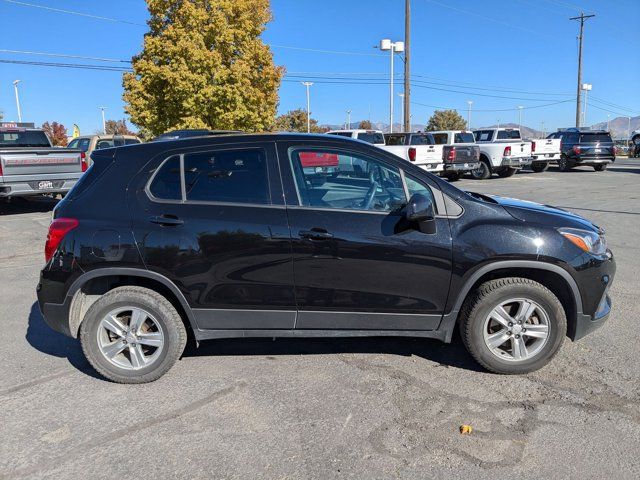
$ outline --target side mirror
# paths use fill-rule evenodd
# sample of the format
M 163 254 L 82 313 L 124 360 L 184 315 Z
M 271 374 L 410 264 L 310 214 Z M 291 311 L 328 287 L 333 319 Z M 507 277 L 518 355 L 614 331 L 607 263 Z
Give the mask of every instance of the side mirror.
M 431 221 L 435 219 L 435 209 L 431 198 L 421 194 L 417 193 L 412 195 L 406 207 L 406 219 L 411 222 L 416 222 Z

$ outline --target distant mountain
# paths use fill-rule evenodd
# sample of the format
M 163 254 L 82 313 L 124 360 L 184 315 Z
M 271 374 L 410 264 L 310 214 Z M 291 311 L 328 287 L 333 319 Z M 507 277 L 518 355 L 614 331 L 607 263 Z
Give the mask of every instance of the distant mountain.
M 617 117 L 610 120 L 610 130 L 614 139 L 628 139 L 628 133 L 640 129 L 640 116 L 631 117 L 630 123 L 628 117 Z M 592 129 L 607 129 L 607 122 L 601 122 L 591 126 Z

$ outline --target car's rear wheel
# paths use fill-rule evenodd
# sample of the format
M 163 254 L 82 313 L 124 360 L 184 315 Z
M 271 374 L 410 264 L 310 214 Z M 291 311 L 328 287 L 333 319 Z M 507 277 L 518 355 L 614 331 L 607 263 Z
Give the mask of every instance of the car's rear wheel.
M 144 383 L 156 380 L 170 369 L 182 353 L 186 344 L 186 330 L 181 318 L 173 305 L 163 296 L 152 290 L 136 286 L 117 287 L 103 295 L 89 308 L 80 327 L 80 339 L 85 356 L 98 373 L 110 380 L 120 383 Z
M 461 179 L 462 178 L 464 173 L 462 172 L 454 172 L 446 174 L 446 179 L 450 182 L 455 182 Z
M 515 175 L 518 170 L 518 169 L 510 167 L 504 167 L 497 172 L 498 176 L 502 178 L 507 178 L 512 176 Z
M 598 164 L 593 166 L 594 170 L 598 172 L 606 170 L 607 166 L 606 164 Z
M 561 157 L 558 161 L 558 166 L 561 172 L 567 172 L 571 170 L 573 166 L 573 163 L 569 161 L 567 157 L 565 155 L 561 155 Z
M 474 359 L 488 370 L 499 374 L 521 374 L 534 371 L 546 365 L 558 351 L 566 334 L 566 319 L 564 309 L 556 296 L 541 284 L 529 279 L 513 277 L 489 281 L 481 285 L 474 295 L 467 299 L 461 315 L 460 329 L 464 344 Z
M 549 167 L 549 163 L 547 162 L 535 162 L 531 164 L 531 170 L 534 172 L 538 173 L 546 171 Z
M 486 160 L 482 159 L 478 168 L 471 171 L 473 178 L 477 180 L 485 180 L 490 178 L 492 173 L 491 168 Z

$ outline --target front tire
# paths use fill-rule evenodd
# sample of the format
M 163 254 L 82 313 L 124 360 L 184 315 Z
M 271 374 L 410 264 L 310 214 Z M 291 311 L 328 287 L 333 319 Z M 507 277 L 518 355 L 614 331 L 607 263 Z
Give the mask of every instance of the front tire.
M 549 167 L 549 163 L 547 162 L 535 162 L 531 164 L 531 169 L 533 172 L 540 173 L 546 171 Z
M 485 180 L 490 178 L 492 174 L 492 170 L 487 161 L 483 159 L 480 163 L 480 166 L 476 169 L 472 170 L 471 173 L 474 179 L 479 180 Z
M 146 383 L 156 380 L 169 370 L 179 358 L 185 348 L 187 336 L 183 321 L 173 305 L 163 296 L 153 290 L 136 286 L 123 286 L 109 291 L 100 297 L 88 310 L 80 327 L 80 340 L 86 358 L 99 374 L 112 381 L 119 383 Z
M 489 281 L 481 285 L 475 293 L 466 301 L 461 314 L 460 327 L 461 335 L 466 348 L 476 361 L 491 372 L 502 374 L 524 374 L 540 369 L 548 363 L 557 353 L 564 340 L 567 327 L 565 312 L 558 298 L 542 284 L 526 278 L 511 277 Z

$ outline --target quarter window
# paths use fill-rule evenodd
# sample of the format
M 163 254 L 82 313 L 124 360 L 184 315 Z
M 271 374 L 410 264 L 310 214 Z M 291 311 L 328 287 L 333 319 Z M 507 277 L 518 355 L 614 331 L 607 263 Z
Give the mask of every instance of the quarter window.
M 152 182 L 149 187 L 149 191 L 155 198 L 165 200 L 182 200 L 181 189 L 180 157 L 176 155 L 170 158 L 163 163 L 154 177 Z
M 261 149 L 244 149 L 242 150 L 226 150 L 192 153 L 184 155 L 184 168 L 186 201 L 224 202 L 254 204 L 270 204 L 270 199 L 266 153 Z
M 295 149 L 290 151 L 290 158 L 301 206 L 367 211 L 388 212 L 394 211 L 404 205 L 406 200 L 399 169 L 388 166 L 377 160 L 358 154 L 335 150 L 317 149 Z
M 448 134 L 446 133 L 435 133 L 437 134 L 432 134 L 433 137 L 436 145 L 442 145 L 447 144 L 448 140 Z

